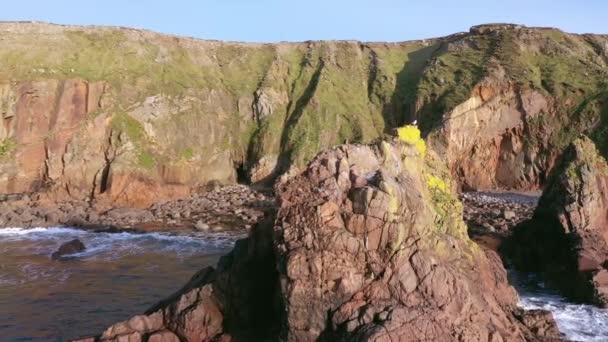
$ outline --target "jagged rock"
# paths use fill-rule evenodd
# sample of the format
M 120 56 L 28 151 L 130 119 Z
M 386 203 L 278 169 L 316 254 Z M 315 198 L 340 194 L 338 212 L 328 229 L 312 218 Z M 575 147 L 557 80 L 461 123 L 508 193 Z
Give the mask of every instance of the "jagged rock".
M 101 337 L 102 342 L 124 339 L 170 331 L 182 340 L 207 341 L 214 339 L 310 341 L 390 340 L 411 341 L 538 341 L 542 340 L 527 326 L 536 326 L 532 319 L 522 319 L 515 292 L 508 284 L 500 259 L 495 252 L 483 250 L 468 238 L 462 216 L 462 206 L 452 192 L 452 186 L 441 179 L 446 173 L 431 152 L 425 159 L 415 147 L 397 141 L 369 146 L 347 145 L 321 152 L 312 162 L 304 173 L 281 183 L 276 188 L 279 204 L 278 212 L 253 228 L 249 238 L 239 241 L 232 252 L 221 259 L 217 271 L 209 268 L 199 272 L 182 290 L 149 310 L 144 316 L 111 326 Z M 550 314 L 546 313 L 547 326 L 537 330 L 545 334 L 553 323 Z M 156 317 L 162 317 L 162 324 L 156 324 Z
M 575 141 L 566 151 L 559 165 L 551 176 L 532 219 L 526 222 L 516 229 L 506 249 L 519 268 L 528 271 L 542 271 L 552 283 L 561 289 L 568 296 L 577 300 L 590 301 L 603 306 L 608 306 L 608 273 L 605 268 L 608 257 L 608 165 L 603 157 L 599 155 L 594 143 L 584 136 Z
M 550 312 L 543 310 L 518 310 L 515 315 L 534 335 L 542 341 L 553 342 L 561 341 L 560 333 Z
M 84 251 L 86 248 L 84 244 L 78 239 L 74 239 L 61 245 L 58 250 L 52 253 L 51 258 L 53 260 L 57 260 L 63 257 L 63 256 L 78 253 Z

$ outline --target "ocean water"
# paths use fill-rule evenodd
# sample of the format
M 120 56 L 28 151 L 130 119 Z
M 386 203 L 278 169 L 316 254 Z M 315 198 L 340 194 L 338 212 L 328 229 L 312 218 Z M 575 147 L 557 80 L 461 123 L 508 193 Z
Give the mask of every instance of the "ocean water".
M 0 341 L 61 341 L 101 332 L 108 325 L 141 313 L 149 307 L 183 286 L 197 270 L 209 265 L 215 265 L 219 257 L 231 249 L 235 240 L 243 236 L 217 233 L 183 236 L 155 233 L 140 234 L 126 233 L 97 233 L 67 228 L 8 228 L 0 230 Z M 87 248 L 84 252 L 72 255 L 61 261 L 52 261 L 49 256 L 62 244 L 75 238 L 80 239 Z
M 138 234 L 128 233 L 97 233 L 68 228 L 0 229 L 0 341 L 62 341 L 101 332 L 108 325 L 140 313 L 184 285 L 196 271 L 208 265 L 214 265 L 220 256 L 230 250 L 235 242 L 243 234 L 207 233 L 183 236 L 155 233 Z M 528 309 L 545 309 L 552 312 L 562 332 L 570 341 L 608 341 L 608 311 L 588 305 L 569 302 L 544 284 L 536 275 L 509 271 L 509 279 L 519 292 L 521 307 Z M 76 237 L 88 247 L 86 251 L 72 255 L 62 261 L 51 261 L 50 256 L 61 244 Z

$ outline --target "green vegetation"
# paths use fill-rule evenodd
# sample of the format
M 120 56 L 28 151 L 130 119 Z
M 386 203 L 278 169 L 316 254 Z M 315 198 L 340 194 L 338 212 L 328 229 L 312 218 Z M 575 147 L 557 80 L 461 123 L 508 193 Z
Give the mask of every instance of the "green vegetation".
M 124 133 L 132 144 L 136 155 L 135 165 L 149 171 L 157 165 L 157 159 L 152 152 L 152 147 L 143 127 L 141 123 L 126 113 L 122 112 L 118 112 L 113 115 L 111 124 L 113 130 Z
M 144 129 L 140 122 L 136 120 L 126 113 L 124 112 L 119 112 L 114 114 L 112 118 L 112 128 L 118 131 L 123 132 L 129 137 L 130 141 L 136 144 L 140 143 L 145 138 L 146 134 Z
M 138 154 L 138 165 L 146 169 L 151 169 L 155 167 L 156 165 L 156 161 L 153 155 L 148 152 L 142 151 Z
M 194 155 L 193 149 L 191 148 L 187 148 L 181 152 L 181 156 L 182 158 L 187 160 L 191 159 Z
M 10 155 L 15 149 L 16 148 L 16 144 L 13 138 L 6 138 L 2 140 L 0 140 L 0 159 L 3 159 Z
M 492 40 L 484 36 L 463 39 L 462 46 L 450 48 L 443 47 L 430 62 L 429 66 L 425 69 L 417 88 L 417 98 L 424 100 L 425 107 L 421 109 L 422 119 L 420 125 L 423 132 L 427 134 L 442 123 L 444 114 L 470 97 L 474 87 L 486 73 L 486 69 L 492 52 Z

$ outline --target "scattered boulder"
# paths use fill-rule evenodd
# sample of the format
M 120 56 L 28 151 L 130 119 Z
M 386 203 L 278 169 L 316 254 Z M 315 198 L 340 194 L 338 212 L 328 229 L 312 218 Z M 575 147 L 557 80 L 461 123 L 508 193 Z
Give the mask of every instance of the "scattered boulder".
M 34 196 L 8 196 L 0 197 L 0 227 L 48 227 L 64 225 L 102 230 L 118 227 L 122 229 L 163 230 L 179 230 L 196 228 L 196 222 L 201 221 L 207 224 L 219 227 L 223 230 L 243 230 L 246 225 L 251 225 L 261 220 L 266 209 L 274 206 L 273 194 L 267 189 L 255 189 L 242 185 L 222 186 L 218 185 L 211 191 L 193 193 L 187 198 L 156 203 L 147 208 L 114 207 L 110 204 L 101 202 L 89 202 L 75 200 L 53 201 L 40 195 Z
M 512 220 L 516 218 L 516 213 L 513 211 L 509 210 L 505 210 L 504 212 L 503 210 L 503 216 L 505 220 Z
M 475 239 L 488 233 L 495 234 L 505 237 L 509 235 L 512 229 L 522 222 L 531 218 L 538 201 L 539 194 L 534 193 L 524 194 L 505 192 L 465 192 L 459 196 L 463 203 L 464 207 L 464 219 L 468 226 L 468 233 Z
M 608 271 L 604 268 L 608 260 L 608 163 L 598 152 L 593 142 L 585 136 L 574 141 L 566 150 L 559 165 L 551 175 L 532 219 L 516 228 L 512 237 L 505 246 L 507 254 L 513 259 L 515 266 L 524 271 L 542 272 L 551 283 L 561 289 L 565 295 L 575 300 L 590 302 L 606 307 L 608 303 Z
M 195 227 L 198 230 L 204 231 L 208 231 L 210 229 L 209 225 L 205 223 L 201 220 L 200 220 L 196 222 Z
M 81 252 L 86 249 L 85 245 L 78 239 L 74 239 L 61 245 L 58 250 L 51 254 L 51 260 L 58 260 L 64 256 L 73 254 Z
M 452 191 L 453 186 L 442 179 L 448 174 L 433 154 L 413 144 L 397 141 L 369 146 L 347 145 L 321 152 L 302 174 L 277 185 L 278 212 L 253 227 L 248 238 L 238 241 L 232 252 L 220 260 L 217 270 L 207 268 L 198 273 L 183 289 L 139 316 L 108 328 L 100 337 L 101 341 L 142 341 L 147 336 L 170 332 L 181 340 L 194 341 L 224 340 L 345 341 L 355 340 L 446 341 L 539 341 L 540 337 L 525 324 L 514 289 L 508 284 L 505 270 L 496 252 L 483 250 L 468 238 L 462 216 L 462 206 Z M 543 332 L 556 325 L 546 312 L 547 325 Z

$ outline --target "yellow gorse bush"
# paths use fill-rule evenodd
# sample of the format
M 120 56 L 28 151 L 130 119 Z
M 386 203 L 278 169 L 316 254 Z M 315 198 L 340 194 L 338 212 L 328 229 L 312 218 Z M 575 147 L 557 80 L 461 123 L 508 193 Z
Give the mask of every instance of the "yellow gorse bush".
M 421 137 L 421 133 L 419 129 L 415 126 L 411 125 L 407 125 L 397 129 L 399 139 L 410 145 L 414 146 L 423 157 L 426 151 L 426 146 L 424 141 Z
M 446 191 L 447 187 L 444 181 L 440 178 L 434 175 L 430 174 L 428 175 L 427 176 L 427 184 L 430 189 L 434 189 L 444 191 Z

